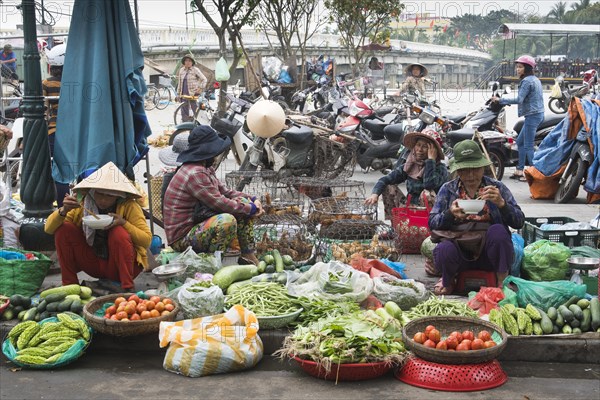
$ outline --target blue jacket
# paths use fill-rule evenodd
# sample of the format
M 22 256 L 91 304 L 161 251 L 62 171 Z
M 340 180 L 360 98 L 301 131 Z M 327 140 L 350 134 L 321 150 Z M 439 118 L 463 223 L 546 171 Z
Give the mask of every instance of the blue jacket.
M 525 220 L 524 213 L 520 208 L 509 189 L 501 182 L 488 177 L 484 175 L 483 180 L 484 185 L 488 186 L 492 185 L 498 187 L 506 205 L 501 209 L 491 202 L 487 202 L 489 209 L 492 224 L 501 224 L 517 229 L 523 228 Z M 451 230 L 454 225 L 459 224 L 449 210 L 452 202 L 458 198 L 459 188 L 459 177 L 443 185 L 438 194 L 434 205 L 429 216 L 429 227 L 433 230 Z
M 500 105 L 518 104 L 518 116 L 521 117 L 544 112 L 543 93 L 542 85 L 539 79 L 532 75 L 528 75 L 519 83 L 518 97 L 512 99 L 504 98 L 500 99 Z

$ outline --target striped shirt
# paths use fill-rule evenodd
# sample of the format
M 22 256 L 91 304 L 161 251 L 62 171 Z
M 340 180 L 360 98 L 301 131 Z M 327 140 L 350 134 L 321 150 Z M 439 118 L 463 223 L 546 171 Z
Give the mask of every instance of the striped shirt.
M 56 123 L 58 111 L 58 106 L 59 100 L 47 100 L 46 104 L 48 108 L 47 110 L 48 132 L 50 135 L 56 131 Z M 55 77 L 51 77 L 42 81 L 43 96 L 59 96 L 60 94 L 61 81 L 60 78 Z
M 165 194 L 163 209 L 163 219 L 168 243 L 171 244 L 184 237 L 194 227 L 193 214 L 196 203 L 201 202 L 209 208 L 222 213 L 244 216 L 252 216 L 256 211 L 256 207 L 250 200 L 252 196 L 225 187 L 216 177 L 214 168 L 208 168 L 200 164 L 186 163 L 181 166 L 170 182 Z

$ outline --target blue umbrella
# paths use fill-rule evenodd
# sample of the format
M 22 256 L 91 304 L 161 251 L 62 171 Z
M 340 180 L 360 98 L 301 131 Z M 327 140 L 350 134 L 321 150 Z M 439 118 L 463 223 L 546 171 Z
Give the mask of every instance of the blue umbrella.
M 146 138 L 152 134 L 143 106 L 144 96 L 147 89 L 142 73 L 144 59 L 128 1 L 100 0 L 75 0 L 68 40 L 68 47 L 62 77 L 52 175 L 57 182 L 70 183 L 80 175 L 88 173 L 111 161 L 130 177 L 134 177 L 133 166 L 149 151 Z

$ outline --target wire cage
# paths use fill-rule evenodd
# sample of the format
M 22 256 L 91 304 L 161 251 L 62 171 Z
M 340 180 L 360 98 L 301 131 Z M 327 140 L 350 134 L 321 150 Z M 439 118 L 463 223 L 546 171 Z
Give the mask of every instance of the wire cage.
M 263 201 L 266 195 L 273 187 L 273 182 L 276 182 L 277 173 L 273 171 L 267 170 L 245 171 L 247 170 L 238 170 L 230 172 L 225 175 L 225 183 L 229 188 L 256 196 Z
M 322 228 L 332 224 L 333 222 L 343 220 L 371 220 L 376 219 L 377 210 L 375 206 L 369 206 L 364 204 L 364 196 L 359 198 L 351 197 L 346 197 L 343 193 L 333 197 L 327 197 L 311 200 L 308 219 L 309 223 L 314 227 L 320 226 Z
M 297 265 L 306 264 L 314 258 L 316 250 L 314 236 L 309 233 L 305 221 L 296 215 L 265 215 L 255 222 L 254 227 L 254 234 L 256 246 L 256 250 L 259 255 L 277 249 L 281 255 L 290 255 Z
M 392 227 L 386 224 L 382 221 L 374 220 L 338 220 L 327 226 L 321 226 L 319 233 L 319 252 L 324 262 L 336 260 L 346 263 L 350 263 L 353 254 L 358 254 L 366 258 L 377 259 L 386 258 L 394 261 L 399 259 L 400 253 L 395 246 L 396 238 L 396 234 Z
M 356 163 L 356 148 L 358 145 L 357 141 L 352 141 L 348 143 L 343 143 L 336 140 L 332 140 L 327 137 L 318 135 L 320 136 L 316 136 L 314 151 L 315 160 L 314 165 L 315 177 L 327 179 L 348 178 L 353 175 Z

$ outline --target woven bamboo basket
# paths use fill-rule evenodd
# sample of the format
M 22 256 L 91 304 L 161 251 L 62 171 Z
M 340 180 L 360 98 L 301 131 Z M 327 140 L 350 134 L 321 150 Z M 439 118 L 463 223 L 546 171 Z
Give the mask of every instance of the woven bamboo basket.
M 85 305 L 83 312 L 84 317 L 88 324 L 96 331 L 107 335 L 124 337 L 127 336 L 136 336 L 158 332 L 160 323 L 164 321 L 174 321 L 180 309 L 179 305 L 174 301 L 175 309 L 167 315 L 138 321 L 118 321 L 105 318 L 94 314 L 106 303 L 112 303 L 119 297 L 123 297 L 127 298 L 135 293 L 122 293 L 120 294 L 115 294 L 99 297 Z
M 417 356 L 427 361 L 445 364 L 474 364 L 486 362 L 495 359 L 503 350 L 507 343 L 507 333 L 496 325 L 486 321 L 474 318 L 447 316 L 434 316 L 421 318 L 412 321 L 404 326 L 402 334 L 405 345 Z M 462 332 L 466 330 L 470 330 L 476 334 L 482 330 L 488 330 L 496 340 L 497 345 L 491 348 L 478 350 L 462 351 L 449 351 L 430 348 L 413 341 L 414 335 L 418 332 L 423 332 L 428 325 L 433 325 L 436 329 L 440 331 L 442 339 L 446 337 L 452 332 L 457 331 Z

